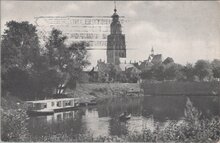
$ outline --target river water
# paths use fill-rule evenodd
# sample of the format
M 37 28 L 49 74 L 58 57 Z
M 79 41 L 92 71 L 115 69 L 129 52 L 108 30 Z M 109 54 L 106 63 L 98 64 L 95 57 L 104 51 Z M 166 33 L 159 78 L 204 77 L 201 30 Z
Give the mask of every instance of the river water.
M 28 121 L 28 129 L 30 132 L 31 136 L 36 137 L 44 136 L 53 135 L 64 133 L 70 136 L 81 134 L 93 134 L 94 137 L 99 136 L 104 136 L 113 135 L 120 136 L 128 134 L 132 132 L 142 132 L 145 128 L 149 129 L 153 131 L 157 127 L 164 128 L 169 122 L 176 121 L 181 122 L 184 116 L 184 112 L 186 105 L 187 98 L 192 102 L 193 106 L 197 108 L 202 113 L 203 117 L 207 118 L 211 118 L 215 116 L 220 116 L 220 101 L 219 97 L 215 96 L 192 96 L 188 97 L 184 96 L 143 96 L 141 97 L 121 97 L 105 99 L 95 106 L 84 108 L 77 110 L 72 111 L 55 113 L 54 115 L 45 116 L 31 117 Z M 131 119 L 125 122 L 118 121 L 118 116 L 125 111 L 126 111 L 132 115 Z

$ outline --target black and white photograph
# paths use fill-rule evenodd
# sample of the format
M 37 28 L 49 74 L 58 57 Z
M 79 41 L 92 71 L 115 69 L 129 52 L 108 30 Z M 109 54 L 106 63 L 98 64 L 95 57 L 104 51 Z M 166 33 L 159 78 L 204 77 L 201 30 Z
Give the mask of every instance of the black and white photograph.
M 209 1 L 120 1 L 114 0 L 108 1 L 34 0 L 0 0 L 1 39 L 0 44 L 1 54 L 1 142 L 151 142 L 210 143 L 220 143 L 220 0 Z

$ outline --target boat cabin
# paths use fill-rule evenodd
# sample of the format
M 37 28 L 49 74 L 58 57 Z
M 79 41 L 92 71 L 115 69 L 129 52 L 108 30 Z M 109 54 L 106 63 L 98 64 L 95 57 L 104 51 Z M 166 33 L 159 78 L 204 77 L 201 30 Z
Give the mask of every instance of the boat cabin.
M 44 100 L 28 101 L 26 102 L 28 106 L 28 110 L 51 110 L 62 109 L 76 107 L 78 106 L 78 100 L 80 99 L 76 98 L 62 98 L 58 99 L 50 99 Z

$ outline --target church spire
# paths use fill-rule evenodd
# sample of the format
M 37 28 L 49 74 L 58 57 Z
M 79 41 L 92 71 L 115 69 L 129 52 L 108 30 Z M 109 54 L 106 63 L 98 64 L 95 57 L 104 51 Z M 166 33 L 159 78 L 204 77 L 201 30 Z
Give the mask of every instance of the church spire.
M 110 30 L 111 28 L 111 34 L 121 34 L 122 30 L 121 29 L 121 25 L 119 19 L 119 15 L 115 12 L 117 12 L 116 5 L 116 1 L 114 0 L 114 12 L 112 16 L 112 21 L 111 26 Z
M 152 55 L 154 55 L 154 50 L 152 45 L 151 54 Z
M 114 12 L 112 16 L 112 18 L 117 19 L 119 18 L 119 14 L 118 16 L 116 6 L 116 1 L 114 0 Z
M 126 56 L 126 50 L 125 39 L 125 35 L 123 34 L 122 33 L 121 25 L 119 19 L 119 15 L 117 13 L 116 4 L 116 0 L 114 0 L 114 12 L 112 16 L 112 21 L 110 25 L 110 35 L 108 35 L 107 40 L 107 63 L 113 64 L 115 65 L 119 65 L 120 63 L 120 58 L 125 58 Z
M 116 5 L 116 1 L 114 0 L 114 12 L 116 13 L 117 12 Z

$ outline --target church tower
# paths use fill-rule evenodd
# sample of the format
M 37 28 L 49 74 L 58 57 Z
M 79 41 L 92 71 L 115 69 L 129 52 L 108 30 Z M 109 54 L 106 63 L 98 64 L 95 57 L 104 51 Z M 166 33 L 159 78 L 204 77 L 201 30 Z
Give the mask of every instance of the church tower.
M 120 63 L 120 58 L 125 58 L 126 56 L 126 50 L 125 39 L 125 35 L 123 34 L 122 33 L 121 25 L 119 19 L 119 15 L 115 12 L 117 12 L 116 7 L 115 5 L 114 14 L 112 16 L 112 22 L 110 26 L 110 35 L 108 35 L 107 40 L 107 63 L 110 63 L 115 65 L 119 65 Z

